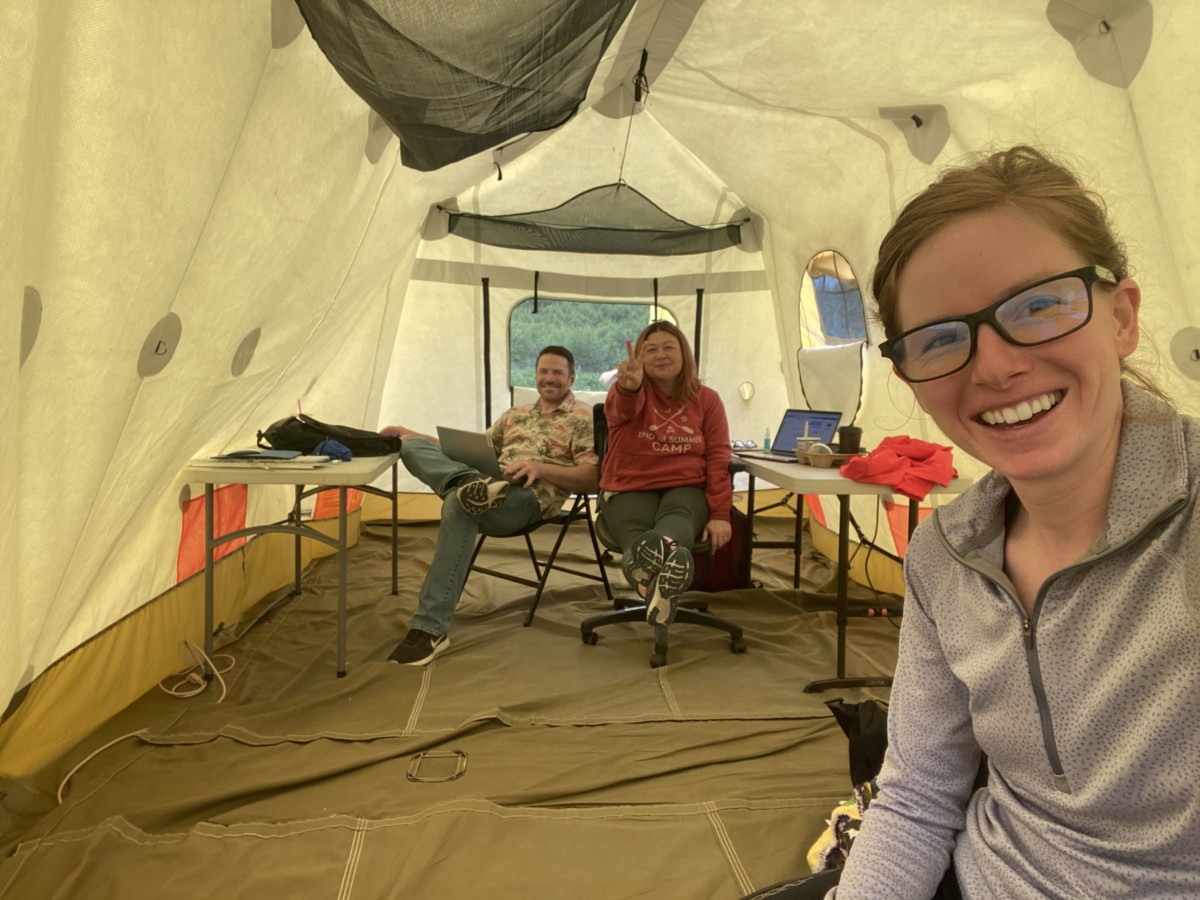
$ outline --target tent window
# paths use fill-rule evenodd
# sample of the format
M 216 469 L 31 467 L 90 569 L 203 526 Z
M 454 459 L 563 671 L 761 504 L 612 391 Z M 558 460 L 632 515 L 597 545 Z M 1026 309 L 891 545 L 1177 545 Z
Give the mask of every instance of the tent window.
M 535 387 L 536 356 L 542 347 L 553 344 L 567 347 L 575 357 L 576 371 L 575 391 L 605 391 L 618 363 L 625 355 L 625 339 L 633 340 L 648 323 L 657 317 L 675 323 L 675 317 L 665 308 L 648 303 L 630 303 L 539 298 L 534 314 L 534 301 L 531 296 L 513 308 L 509 322 L 509 387 Z
M 867 334 L 864 306 L 857 278 L 848 260 L 836 250 L 823 250 L 812 257 L 805 271 L 800 298 L 802 331 L 801 346 L 827 346 L 866 340 Z

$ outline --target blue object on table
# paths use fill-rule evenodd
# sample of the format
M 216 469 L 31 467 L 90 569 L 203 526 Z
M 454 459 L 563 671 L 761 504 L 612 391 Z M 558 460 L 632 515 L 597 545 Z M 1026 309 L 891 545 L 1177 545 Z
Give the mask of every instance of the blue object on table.
M 313 455 L 324 455 L 336 460 L 347 461 L 352 460 L 352 454 L 348 447 L 338 441 L 331 439 L 327 439 L 320 442 L 312 452 Z

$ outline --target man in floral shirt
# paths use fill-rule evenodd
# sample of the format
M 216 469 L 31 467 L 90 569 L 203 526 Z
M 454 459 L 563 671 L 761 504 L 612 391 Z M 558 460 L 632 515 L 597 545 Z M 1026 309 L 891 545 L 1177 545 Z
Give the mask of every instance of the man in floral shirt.
M 573 354 L 563 346 L 548 346 L 539 353 L 536 368 L 537 403 L 508 409 L 489 429 L 504 479 L 491 480 L 469 466 L 445 456 L 435 438 L 401 426 L 389 426 L 380 433 L 402 439 L 401 458 L 409 471 L 443 498 L 441 525 L 429 572 L 419 592 L 418 605 L 408 632 L 388 659 L 407 665 L 425 665 L 448 647 L 447 632 L 469 571 L 469 565 L 477 535 L 506 536 L 557 513 L 571 492 L 598 490 L 598 458 L 594 450 L 591 407 L 577 402 L 570 389 L 575 377 Z

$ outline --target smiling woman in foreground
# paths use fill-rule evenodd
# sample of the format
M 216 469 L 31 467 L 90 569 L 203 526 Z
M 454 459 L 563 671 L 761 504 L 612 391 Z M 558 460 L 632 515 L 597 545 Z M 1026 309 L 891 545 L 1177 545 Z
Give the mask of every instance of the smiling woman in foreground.
M 881 348 L 924 409 L 958 446 L 994 469 L 959 499 L 935 512 L 916 532 L 905 561 L 906 595 L 898 664 L 889 712 L 889 746 L 872 803 L 848 858 L 835 898 L 1200 897 L 1200 540 L 1200 421 L 1179 415 L 1126 361 L 1137 346 L 1141 294 L 1099 199 L 1062 166 L 1030 147 L 1017 147 L 949 172 L 907 205 L 882 243 L 873 286 L 887 340 Z M 779 897 L 833 897 L 834 874 L 776 889 Z M 987 785 L 972 792 L 981 756 L 986 755 Z

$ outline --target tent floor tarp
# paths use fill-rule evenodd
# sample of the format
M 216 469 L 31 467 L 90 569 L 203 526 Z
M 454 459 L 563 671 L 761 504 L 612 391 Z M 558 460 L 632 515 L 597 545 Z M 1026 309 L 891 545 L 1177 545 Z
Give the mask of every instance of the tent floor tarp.
M 835 668 L 835 616 L 829 606 L 805 605 L 790 589 L 790 552 L 757 552 L 754 573 L 766 587 L 711 596 L 712 609 L 745 627 L 748 652 L 734 655 L 722 633 L 688 626 L 672 628 L 669 666 L 649 668 L 653 631 L 644 625 L 610 626 L 593 647 L 581 643 L 578 622 L 607 607 L 597 585 L 556 573 L 531 628 L 520 627 L 530 598 L 526 588 L 472 575 L 451 631 L 451 647 L 427 668 L 402 667 L 386 660 L 411 615 L 436 535 L 435 523 L 401 528 L 402 578 L 399 597 L 391 596 L 387 529 L 368 527 L 350 557 L 347 677 L 335 678 L 337 565 L 324 559 L 307 574 L 301 596 L 281 602 L 224 652 L 226 698 L 215 681 L 202 695 L 180 701 L 155 689 L 44 775 L 55 782 L 109 741 L 70 777 L 59 803 L 17 835 L 5 835 L 10 852 L 0 863 L 0 895 L 27 898 L 151 895 L 171 884 L 176 895 L 238 897 L 638 897 L 732 898 L 807 870 L 805 856 L 835 805 L 849 795 L 847 741 L 824 703 L 834 695 L 852 700 L 884 690 L 804 694 L 803 685 Z M 856 674 L 888 673 L 894 664 L 898 622 L 854 618 L 849 626 L 848 669 Z M 488 564 L 515 570 L 525 563 L 521 541 L 490 541 Z M 574 529 L 566 553 L 585 561 L 586 531 Z M 824 560 L 807 558 L 803 574 L 818 581 L 829 574 Z M 759 519 L 759 528 L 785 535 L 789 521 Z

